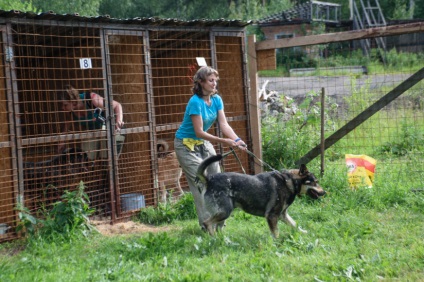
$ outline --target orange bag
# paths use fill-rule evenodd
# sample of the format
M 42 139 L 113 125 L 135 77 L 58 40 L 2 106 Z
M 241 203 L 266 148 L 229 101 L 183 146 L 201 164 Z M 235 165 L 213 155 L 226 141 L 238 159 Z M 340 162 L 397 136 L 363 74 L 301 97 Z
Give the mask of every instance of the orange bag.
M 375 167 L 377 162 L 376 160 L 368 156 L 364 155 L 360 155 L 346 154 L 345 157 L 346 161 L 346 165 L 348 169 L 348 179 L 349 185 L 351 189 L 356 189 L 360 187 L 366 187 L 371 188 L 374 180 Z

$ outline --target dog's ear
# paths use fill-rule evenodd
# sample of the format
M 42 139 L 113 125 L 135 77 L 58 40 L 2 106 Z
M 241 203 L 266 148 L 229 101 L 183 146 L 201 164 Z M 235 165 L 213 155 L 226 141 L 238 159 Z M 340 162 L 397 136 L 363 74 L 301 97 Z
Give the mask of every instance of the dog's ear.
M 299 170 L 299 175 L 302 176 L 307 175 L 309 172 L 305 164 L 301 164 Z
M 276 172 L 274 175 L 283 180 L 286 182 L 292 179 L 291 178 L 286 172 L 279 171 L 281 172 Z

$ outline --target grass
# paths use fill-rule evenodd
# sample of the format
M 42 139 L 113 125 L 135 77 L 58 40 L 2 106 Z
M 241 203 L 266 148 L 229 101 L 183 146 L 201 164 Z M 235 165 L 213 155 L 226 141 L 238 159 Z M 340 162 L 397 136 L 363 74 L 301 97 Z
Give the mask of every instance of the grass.
M 324 69 L 327 68 L 345 66 L 366 66 L 368 74 L 372 75 L 392 73 L 413 73 L 424 67 L 423 60 L 423 54 L 417 53 L 399 52 L 394 49 L 389 50 L 384 53 L 385 63 L 381 61 L 380 55 L 377 49 L 373 49 L 369 57 L 363 55 L 361 50 L 349 51 L 343 55 L 340 50 L 335 51 L 336 55 L 330 56 L 325 58 L 321 57 L 315 57 L 310 54 L 303 53 L 299 51 L 288 50 L 282 55 L 277 55 L 277 68 L 274 70 L 263 70 L 259 71 L 259 76 L 264 77 L 301 76 L 335 76 L 346 75 L 359 77 L 363 74 L 357 73 L 352 73 L 347 70 L 338 70 Z M 290 74 L 289 70 L 297 68 L 315 68 L 316 72 L 305 74 Z
M 409 188 L 385 182 L 383 177 L 377 175 L 374 188 L 355 191 L 348 190 L 344 168 L 334 166 L 324 174 L 321 183 L 329 193 L 320 201 L 313 201 L 306 198 L 298 198 L 290 208 L 290 214 L 302 228 L 308 230 L 307 234 L 296 231 L 283 224 L 279 224 L 280 238 L 273 240 L 264 219 L 236 211 L 227 222 L 224 232 L 215 237 L 203 233 L 194 219 L 175 221 L 167 225 L 175 227 L 172 231 L 109 237 L 94 234 L 88 238 L 77 236 L 68 240 L 46 241 L 40 239 L 21 241 L 0 245 L 0 281 L 235 281 L 377 281 L 381 279 L 401 281 L 419 281 L 424 279 L 424 246 L 422 236 L 424 228 L 423 214 L 424 206 L 424 193 L 411 193 Z

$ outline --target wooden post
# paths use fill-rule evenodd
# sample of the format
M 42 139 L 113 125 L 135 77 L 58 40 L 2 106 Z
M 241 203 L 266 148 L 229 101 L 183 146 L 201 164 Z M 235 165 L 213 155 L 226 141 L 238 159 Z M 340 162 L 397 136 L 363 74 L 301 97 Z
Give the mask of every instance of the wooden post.
M 321 93 L 321 178 L 324 174 L 325 162 L 324 156 L 325 152 L 325 89 L 323 86 Z
M 248 38 L 248 59 L 249 76 L 250 84 L 250 98 L 249 109 L 250 117 L 249 115 L 251 129 L 250 132 L 257 132 L 257 136 L 251 135 L 252 141 L 252 148 L 248 148 L 259 158 L 262 159 L 262 150 L 261 127 L 261 117 L 260 112 L 258 92 L 257 81 L 257 62 L 256 47 L 255 45 L 256 39 L 255 35 L 249 35 Z M 257 174 L 263 171 L 263 169 L 259 163 L 255 161 L 254 169 L 254 173 Z

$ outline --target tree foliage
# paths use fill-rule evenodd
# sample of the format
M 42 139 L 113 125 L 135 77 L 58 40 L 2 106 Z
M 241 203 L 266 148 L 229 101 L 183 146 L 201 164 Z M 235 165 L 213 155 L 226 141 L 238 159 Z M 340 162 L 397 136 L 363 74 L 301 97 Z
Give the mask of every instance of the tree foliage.
M 377 0 L 382 10 L 384 17 L 389 20 L 404 19 L 419 18 L 424 19 L 424 0 Z M 342 5 L 342 19 L 349 19 L 350 14 L 349 5 L 349 0 L 327 0 L 323 2 L 337 3 Z M 360 0 L 354 0 L 357 6 L 360 7 Z M 370 1 L 371 6 L 374 6 L 376 2 L 375 1 Z M 309 0 L 301 0 L 300 2 L 304 3 Z M 364 3 L 368 3 L 367 2 L 363 0 Z
M 43 12 L 52 11 L 58 14 L 74 14 L 76 13 L 82 16 L 99 16 L 99 8 L 101 0 L 76 0 L 68 1 L 46 0 L 33 0 L 35 7 L 40 8 Z
M 46 0 L 2 0 L 0 3 L 0 9 L 7 10 L 15 10 L 37 12 L 44 12 L 53 11 L 59 14 L 72 14 L 77 13 L 83 16 L 87 16 L 110 15 L 111 17 L 123 19 L 141 17 L 175 18 L 183 20 L 204 19 L 222 19 L 256 20 L 266 16 L 289 9 L 294 5 L 304 3 L 309 0 L 220 0 L 208 1 L 186 0 L 158 0 L 154 1 L 148 0 L 76 0 L 68 1 Z M 378 0 L 386 19 L 399 19 L 424 18 L 424 0 Z M 333 3 L 338 3 L 342 5 L 342 19 L 349 19 L 350 13 L 348 0 L 324 0 Z M 359 0 L 354 0 L 359 5 Z
M 38 11 L 34 5 L 32 0 L 28 1 L 14 0 L 4 0 L 0 2 L 0 9 L 3 10 L 7 11 L 11 10 L 15 10 L 27 12 L 32 12 L 37 13 Z

